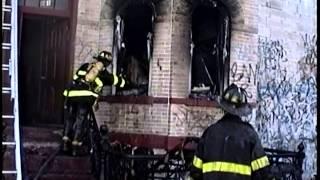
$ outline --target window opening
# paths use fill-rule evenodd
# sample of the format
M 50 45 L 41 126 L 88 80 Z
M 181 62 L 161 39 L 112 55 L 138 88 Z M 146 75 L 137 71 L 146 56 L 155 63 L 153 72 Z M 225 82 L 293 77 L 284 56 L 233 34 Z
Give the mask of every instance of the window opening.
M 192 63 L 191 72 L 191 97 L 206 97 L 214 95 L 218 95 L 222 93 L 223 89 L 228 83 L 229 56 L 229 44 L 230 38 L 229 23 L 230 19 L 224 6 L 220 3 L 214 2 L 215 3 L 210 3 L 198 5 L 193 12 L 192 17 L 192 28 L 191 37 L 192 41 L 191 48 Z
M 116 17 L 115 36 L 115 45 L 117 49 L 117 73 L 122 75 L 131 82 L 130 83 L 129 87 L 125 89 L 120 89 L 119 87 L 116 91 L 116 94 L 121 95 L 147 95 L 148 91 L 149 77 L 149 71 L 150 61 L 152 57 L 152 36 L 153 14 L 153 10 L 148 4 L 142 3 L 131 3 L 124 9 L 122 14 L 118 14 Z
M 69 1 L 67 0 L 18 0 L 20 6 L 35 7 L 44 8 L 48 8 L 60 10 L 67 10 L 68 8 Z

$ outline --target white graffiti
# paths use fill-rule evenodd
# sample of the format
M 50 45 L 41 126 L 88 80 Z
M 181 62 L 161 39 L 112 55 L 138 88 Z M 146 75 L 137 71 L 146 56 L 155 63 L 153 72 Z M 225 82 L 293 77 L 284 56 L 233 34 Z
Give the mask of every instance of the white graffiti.
M 305 177 L 311 178 L 316 172 L 316 145 L 316 81 L 312 71 L 301 72 L 300 78 L 297 82 L 294 78 L 300 74 L 288 74 L 286 62 L 288 61 L 285 49 L 280 41 L 275 41 L 264 38 L 259 39 L 258 53 L 259 59 L 257 73 L 257 82 L 258 90 L 257 95 L 258 105 L 254 119 L 251 119 L 251 123 L 255 126 L 261 138 L 262 142 L 266 147 L 287 150 L 297 150 L 298 143 L 303 142 L 306 148 L 305 150 L 306 156 L 303 167 Z M 309 67 L 316 68 L 314 59 L 310 60 L 310 54 L 303 57 L 309 57 L 299 64 L 305 67 Z M 312 49 L 312 45 L 307 46 L 305 43 L 305 47 Z M 311 49 L 308 52 L 314 53 Z M 316 58 L 316 55 L 311 56 Z

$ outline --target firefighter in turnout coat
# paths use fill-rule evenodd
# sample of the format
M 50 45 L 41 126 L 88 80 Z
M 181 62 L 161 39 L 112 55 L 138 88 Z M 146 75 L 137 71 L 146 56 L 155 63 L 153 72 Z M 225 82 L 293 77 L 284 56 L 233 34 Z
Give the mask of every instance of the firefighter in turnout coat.
M 63 140 L 63 151 L 70 151 L 70 144 L 72 147 L 73 155 L 77 155 L 77 150 L 82 144 L 85 121 L 87 121 L 88 114 L 93 105 L 97 105 L 97 101 L 98 97 L 102 90 L 102 87 L 106 85 L 113 85 L 119 87 L 124 87 L 126 83 L 125 79 L 120 76 L 115 75 L 108 72 L 106 68 L 112 63 L 112 56 L 110 52 L 105 51 L 101 51 L 98 55 L 93 57 L 95 61 L 91 63 L 84 63 L 76 72 L 73 77 L 73 81 L 72 82 L 63 93 L 65 98 L 64 111 L 64 120 L 65 124 L 64 129 L 62 140 Z
M 231 84 L 225 91 L 222 96 L 216 99 L 218 103 L 226 113 L 218 122 L 208 127 L 204 132 L 200 139 L 194 156 L 192 169 L 190 173 L 191 179 L 216 180 L 255 180 L 266 179 L 266 170 L 269 164 L 269 161 L 264 151 L 257 133 L 250 124 L 241 120 L 241 116 L 247 115 L 251 113 L 251 108 L 247 101 L 247 95 L 244 89 L 238 87 L 234 84 Z

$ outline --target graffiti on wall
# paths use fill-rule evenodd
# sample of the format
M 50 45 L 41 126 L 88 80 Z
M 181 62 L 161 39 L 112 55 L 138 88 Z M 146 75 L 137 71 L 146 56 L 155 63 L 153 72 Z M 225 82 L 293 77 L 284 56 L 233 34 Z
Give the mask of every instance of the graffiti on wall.
M 234 62 L 231 67 L 230 71 L 231 77 L 232 77 L 234 81 L 243 81 L 249 84 L 253 84 L 256 85 L 256 65 L 254 65 L 250 64 L 252 63 L 239 65 L 235 62 Z
M 257 68 L 256 64 L 251 64 L 251 63 L 239 65 L 235 61 L 231 66 L 230 71 L 231 81 L 233 82 L 237 82 L 238 86 L 244 89 L 246 89 L 251 86 L 256 85 L 256 72 Z M 252 98 L 252 95 L 250 91 L 247 91 L 248 98 Z
M 256 128 L 259 133 L 263 144 L 267 147 L 288 150 L 295 150 L 300 142 L 303 142 L 306 148 L 306 157 L 304 163 L 304 174 L 310 177 L 316 170 L 316 151 L 315 147 L 316 139 L 316 82 L 313 72 L 316 67 L 316 51 L 314 51 L 316 38 L 307 38 L 304 42 L 305 53 L 302 59 L 298 61 L 299 67 L 298 69 L 300 74 L 290 74 L 288 70 L 288 63 L 287 54 L 282 42 L 268 39 L 264 37 L 259 37 L 258 51 L 259 61 L 257 65 L 257 96 L 258 106 L 256 112 L 256 116 L 252 123 Z M 296 76 L 299 76 L 298 81 Z
M 92 60 L 92 56 L 96 53 L 94 49 L 96 49 L 93 44 L 87 41 L 86 41 L 82 38 L 78 38 L 77 41 L 77 45 L 76 49 L 75 60 L 79 62 L 81 64 L 86 62 L 90 62 Z
M 302 37 L 304 49 L 305 51 L 305 63 L 308 64 L 316 64 L 317 52 L 317 48 L 316 43 L 317 45 L 317 39 L 315 35 L 309 36 L 311 35 L 305 34 Z
M 252 91 L 248 89 L 256 86 L 257 82 L 256 75 L 257 70 L 257 66 L 256 63 L 250 63 L 250 61 L 247 61 L 252 59 L 252 55 L 256 55 L 257 53 L 256 47 L 255 44 L 234 44 L 232 48 L 232 53 L 233 51 L 236 56 L 238 61 L 233 62 L 230 66 L 230 81 L 231 83 L 235 83 L 242 88 L 247 90 L 248 98 L 252 98 L 253 96 Z M 239 61 L 241 62 L 243 63 L 239 63 Z
M 196 108 L 185 106 L 174 106 L 176 105 L 172 106 L 172 118 L 174 121 L 177 127 L 185 127 L 184 134 L 185 132 L 187 136 L 201 136 L 204 129 L 206 129 L 209 125 L 214 124 L 217 120 L 221 118 L 223 114 L 223 112 L 221 109 L 217 109 L 209 108 L 206 110 L 202 108 Z
M 108 111 L 105 111 L 100 115 L 110 117 L 107 119 L 105 119 L 103 123 L 107 124 L 111 129 L 119 129 L 121 124 L 121 130 L 131 131 L 136 133 L 143 132 L 149 130 L 150 132 L 167 133 L 168 124 L 165 122 L 169 122 L 174 134 L 178 134 L 181 136 L 198 136 L 202 135 L 203 130 L 215 122 L 222 117 L 223 113 L 221 109 L 209 107 L 206 110 L 202 107 L 191 107 L 183 105 L 171 105 L 171 115 L 170 119 L 172 119 L 171 123 L 168 121 L 166 111 L 161 112 L 159 108 L 154 109 L 153 107 L 148 105 L 128 104 L 118 104 L 107 107 Z M 164 122 L 161 118 L 165 118 Z M 166 108 L 162 110 L 167 110 Z

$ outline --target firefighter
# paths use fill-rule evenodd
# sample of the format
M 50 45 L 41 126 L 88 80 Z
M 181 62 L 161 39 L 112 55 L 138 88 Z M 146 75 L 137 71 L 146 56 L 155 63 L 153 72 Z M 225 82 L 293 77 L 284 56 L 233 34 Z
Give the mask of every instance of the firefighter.
M 219 96 L 215 99 L 225 112 L 225 115 L 216 123 L 208 127 L 204 132 L 200 139 L 193 159 L 192 168 L 190 173 L 191 179 L 216 180 L 253 180 L 266 179 L 267 172 L 267 168 L 269 165 L 269 161 L 266 155 L 256 132 L 250 124 L 241 120 L 241 117 L 251 114 L 251 107 L 247 101 L 247 94 L 245 90 L 232 83 L 224 92 L 222 96 Z
M 102 87 L 106 85 L 111 85 L 116 86 L 122 88 L 128 83 L 123 77 L 115 74 L 112 74 L 107 71 L 107 67 L 112 63 L 112 53 L 105 51 L 101 51 L 97 56 L 93 56 L 94 61 L 90 63 L 84 63 L 76 72 L 73 77 L 71 84 L 64 90 L 63 94 L 65 98 L 64 111 L 64 119 L 65 125 L 62 139 L 63 143 L 63 151 L 68 152 L 72 146 L 73 155 L 76 155 L 83 142 L 83 139 L 85 122 L 92 107 L 92 106 L 97 107 L 98 99 L 99 95 L 102 91 Z

